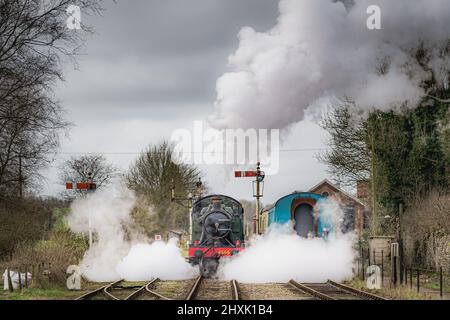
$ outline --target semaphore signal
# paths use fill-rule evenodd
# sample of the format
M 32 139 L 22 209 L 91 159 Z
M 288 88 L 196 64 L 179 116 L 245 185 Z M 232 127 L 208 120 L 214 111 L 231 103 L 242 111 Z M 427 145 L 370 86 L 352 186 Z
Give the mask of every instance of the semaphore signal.
M 256 207 L 254 219 L 254 230 L 255 234 L 260 234 L 259 227 L 259 221 L 260 203 L 260 199 L 263 195 L 263 186 L 264 182 L 263 182 L 265 175 L 264 171 L 260 171 L 260 162 L 258 162 L 257 167 L 255 171 L 235 171 L 235 178 L 246 177 L 254 177 L 257 179 L 253 181 L 253 195 L 256 199 Z
M 95 191 L 97 187 L 95 182 L 93 181 L 92 174 L 93 173 L 89 172 L 87 182 L 80 182 L 76 183 L 75 187 L 77 187 L 74 189 L 81 191 L 91 192 Z M 89 219 L 88 223 L 89 227 L 89 247 L 91 247 L 93 242 L 92 230 L 91 225 L 91 217 L 89 213 Z M 73 190 L 74 188 L 73 182 L 66 182 L 66 190 Z
M 87 182 L 80 182 L 76 183 L 76 188 L 74 189 L 81 190 L 96 190 L 96 185 L 93 181 L 92 176 L 91 178 L 92 173 L 90 171 L 88 174 L 88 178 Z M 73 190 L 73 182 L 66 182 L 66 189 L 69 190 Z

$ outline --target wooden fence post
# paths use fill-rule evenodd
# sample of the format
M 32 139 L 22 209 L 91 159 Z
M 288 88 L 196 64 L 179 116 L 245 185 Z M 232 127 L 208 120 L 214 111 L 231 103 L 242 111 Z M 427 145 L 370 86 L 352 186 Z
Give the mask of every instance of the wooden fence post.
M 365 251 L 361 250 L 362 260 L 362 279 L 364 282 L 365 278 L 365 272 L 364 257 L 364 252 Z
M 19 290 L 23 289 L 22 288 L 21 273 L 21 268 L 19 267 L 17 268 L 18 272 L 18 282 Z
M 392 281 L 395 288 L 397 285 L 397 256 L 393 256 L 393 262 L 392 271 L 393 275 L 392 276 Z
M 31 285 L 33 286 L 35 283 L 35 275 L 36 277 L 35 270 L 35 266 L 33 263 L 31 273 Z
M 417 269 L 417 291 L 419 294 L 420 290 L 420 272 L 418 267 Z
M 13 288 L 12 280 L 11 277 L 10 270 L 8 267 L 7 272 L 7 278 L 9 290 L 11 292 L 13 292 L 14 289 Z
M 381 254 L 381 285 L 383 288 L 384 278 L 384 252 L 382 249 Z
M 443 296 L 443 270 L 442 265 L 439 270 L 440 274 L 440 297 L 442 300 Z
M 403 265 L 404 273 L 404 279 L 405 277 L 404 281 L 406 287 L 407 285 L 407 276 L 408 276 L 407 272 L 407 268 L 405 264 Z
M 25 288 L 28 288 L 28 265 L 25 265 Z
M 413 269 L 411 265 L 410 270 L 410 288 L 412 291 L 413 285 Z

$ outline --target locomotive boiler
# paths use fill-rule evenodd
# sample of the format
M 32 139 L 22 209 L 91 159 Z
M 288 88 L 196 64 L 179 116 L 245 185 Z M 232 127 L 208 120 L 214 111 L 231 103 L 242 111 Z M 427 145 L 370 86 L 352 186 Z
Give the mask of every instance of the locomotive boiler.
M 244 229 L 244 214 L 242 205 L 236 200 L 230 197 L 222 195 L 211 195 L 199 199 L 193 203 L 191 214 L 191 240 L 189 244 L 189 261 L 195 265 L 199 265 L 201 274 L 209 278 L 216 273 L 220 259 L 224 257 L 230 257 L 239 253 L 245 248 Z

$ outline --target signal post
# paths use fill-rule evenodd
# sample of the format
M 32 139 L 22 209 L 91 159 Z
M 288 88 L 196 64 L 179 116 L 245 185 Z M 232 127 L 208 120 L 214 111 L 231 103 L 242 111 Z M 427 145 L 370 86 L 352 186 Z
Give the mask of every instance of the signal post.
M 259 218 L 260 212 L 260 199 L 263 195 L 263 191 L 265 172 L 260 170 L 260 163 L 258 161 L 256 171 L 235 171 L 235 178 L 246 177 L 254 177 L 257 179 L 253 181 L 253 195 L 256 199 L 256 208 L 254 218 L 254 230 L 255 234 L 260 234 Z
M 96 190 L 96 183 L 93 182 L 92 174 L 93 173 L 89 172 L 87 182 L 82 182 L 76 183 L 75 189 L 78 190 L 88 192 L 92 192 Z M 93 240 L 91 224 L 91 215 L 89 214 L 88 222 L 89 246 L 90 247 L 92 246 Z M 73 182 L 67 182 L 66 185 L 66 190 L 72 190 L 74 189 Z
M 171 202 L 174 202 L 181 206 L 186 207 L 189 211 L 189 241 L 192 242 L 192 218 L 191 211 L 193 204 L 196 200 L 201 199 L 203 195 L 203 184 L 201 180 L 201 178 L 199 178 L 197 182 L 195 184 L 196 189 L 195 192 L 195 197 L 192 192 L 188 193 L 187 197 L 177 197 L 175 193 L 175 184 L 174 179 L 172 179 L 171 194 Z M 187 201 L 187 205 L 185 204 Z

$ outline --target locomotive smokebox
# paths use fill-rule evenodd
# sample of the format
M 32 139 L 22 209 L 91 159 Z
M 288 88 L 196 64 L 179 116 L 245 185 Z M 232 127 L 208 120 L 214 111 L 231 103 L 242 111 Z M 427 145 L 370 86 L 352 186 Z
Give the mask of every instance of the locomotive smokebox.
M 244 250 L 245 244 L 243 225 L 243 209 L 241 204 L 233 198 L 221 195 L 212 195 L 197 200 L 193 205 L 191 214 L 192 226 L 192 240 L 189 247 L 189 259 L 192 264 L 199 264 L 201 273 L 205 276 L 212 276 L 216 271 L 219 263 L 219 259 L 224 256 L 230 257 Z

